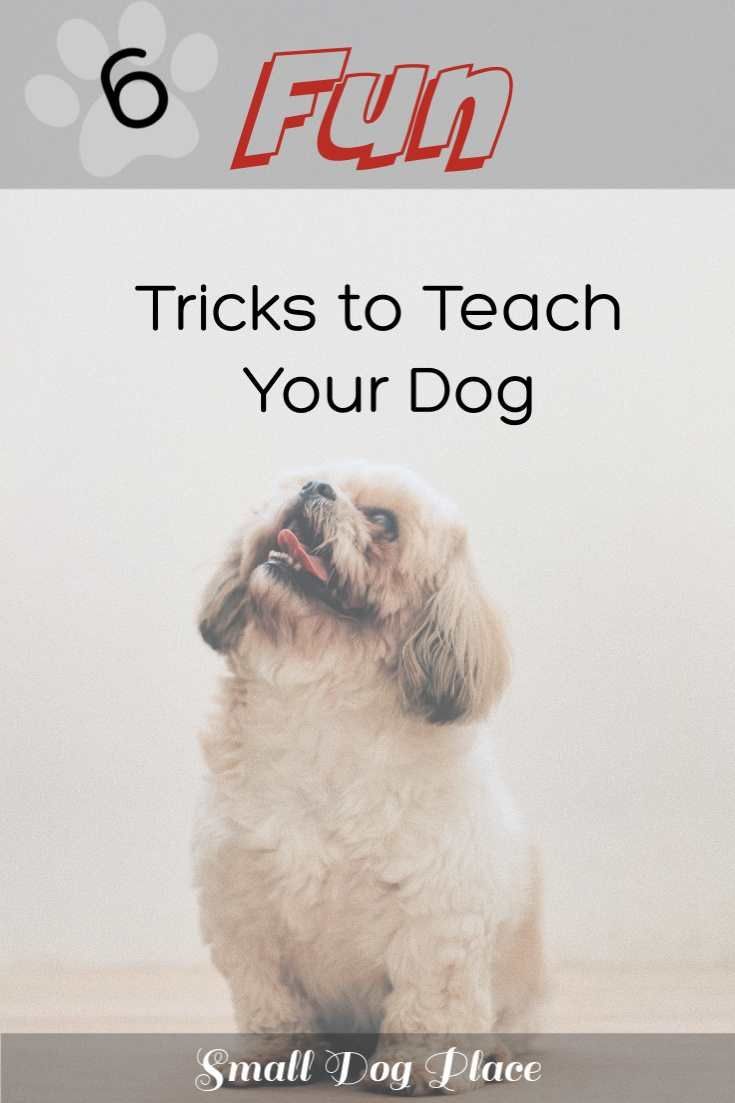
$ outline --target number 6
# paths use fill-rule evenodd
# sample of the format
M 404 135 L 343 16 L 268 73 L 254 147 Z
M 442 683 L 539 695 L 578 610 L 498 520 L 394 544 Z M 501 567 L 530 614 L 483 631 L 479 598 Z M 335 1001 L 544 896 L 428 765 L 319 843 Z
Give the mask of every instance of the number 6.
M 118 62 L 127 57 L 146 57 L 146 51 L 138 48 L 126 48 L 118 51 L 109 57 L 103 65 L 100 76 L 103 91 L 117 120 L 123 125 L 133 128 L 144 128 L 155 124 L 164 114 L 168 105 L 168 92 L 161 79 L 153 73 L 138 70 L 124 74 L 113 87 L 111 80 L 111 70 Z M 158 97 L 157 105 L 151 114 L 143 118 L 132 118 L 124 113 L 120 104 L 122 90 L 133 81 L 145 81 L 153 87 Z

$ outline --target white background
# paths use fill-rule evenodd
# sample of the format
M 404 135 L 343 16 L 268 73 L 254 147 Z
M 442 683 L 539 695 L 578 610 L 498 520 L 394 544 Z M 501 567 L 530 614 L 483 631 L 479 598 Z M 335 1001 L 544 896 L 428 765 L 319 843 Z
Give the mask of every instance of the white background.
M 222 662 L 200 642 L 193 625 L 199 594 L 241 511 L 285 468 L 323 458 L 363 456 L 408 464 L 458 501 L 468 518 L 483 578 L 509 624 L 515 659 L 514 682 L 493 723 L 503 762 L 541 841 L 546 865 L 548 939 L 554 959 L 632 962 L 735 962 L 735 856 L 733 842 L 733 468 L 735 197 L 726 193 L 322 192 L 304 193 L 5 193 L 2 198 L 2 448 L 7 496 L 0 549 L 3 868 L 3 960 L 108 963 L 202 960 L 189 881 L 188 837 L 200 766 L 195 736 L 209 705 Z M 440 336 L 430 301 L 417 290 L 426 282 L 457 282 L 500 299 L 516 291 L 581 292 L 586 281 L 620 298 L 622 332 L 611 333 L 604 310 L 593 332 L 471 333 L 454 324 Z M 139 282 L 173 282 L 182 290 L 233 290 L 315 294 L 321 320 L 309 334 L 150 331 L 147 302 L 131 288 Z M 256 396 L 242 374 L 243 364 L 267 375 L 278 366 L 315 375 L 389 374 L 394 382 L 378 415 L 257 413 Z M 524 427 L 504 426 L 494 405 L 484 414 L 409 415 L 407 377 L 411 366 L 436 366 L 455 376 L 483 373 L 495 385 L 507 374 L 533 375 L 535 414 Z M 405 303 L 404 322 L 390 334 L 349 334 L 339 326 L 335 297 L 345 279 L 365 292 L 390 291 Z

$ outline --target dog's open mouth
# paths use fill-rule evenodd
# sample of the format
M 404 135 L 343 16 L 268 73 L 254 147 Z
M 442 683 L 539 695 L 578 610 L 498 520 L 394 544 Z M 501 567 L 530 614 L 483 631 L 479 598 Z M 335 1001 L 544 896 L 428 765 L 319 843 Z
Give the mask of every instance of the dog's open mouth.
M 291 528 L 284 528 L 278 533 L 277 540 L 279 551 L 270 552 L 269 560 L 284 554 L 288 564 L 296 571 L 303 570 L 324 583 L 328 582 L 329 572 L 323 559 L 309 551 Z
M 309 515 L 299 510 L 284 519 L 283 527 L 272 537 L 276 546 L 269 550 L 265 564 L 281 583 L 291 587 L 308 599 L 328 608 L 334 613 L 352 620 L 361 619 L 371 615 L 369 607 L 356 604 L 347 593 L 334 567 L 330 541 L 323 539 Z
M 288 577 L 289 581 L 323 598 L 327 597 L 331 571 L 328 549 L 319 546 L 319 539 L 306 518 L 300 514 L 289 519 L 286 525 L 276 534 L 276 547 L 270 550 L 267 560 L 268 565 L 284 576 Z

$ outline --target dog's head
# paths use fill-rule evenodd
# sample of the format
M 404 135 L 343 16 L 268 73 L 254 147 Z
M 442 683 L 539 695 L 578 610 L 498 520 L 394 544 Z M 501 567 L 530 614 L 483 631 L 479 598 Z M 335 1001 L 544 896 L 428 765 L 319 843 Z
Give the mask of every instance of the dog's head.
M 507 674 L 506 648 L 500 626 L 478 585 L 468 557 L 466 532 L 455 510 L 414 477 L 399 469 L 350 465 L 287 480 L 272 503 L 252 516 L 207 590 L 200 618 L 200 631 L 207 644 L 237 660 L 266 643 L 283 651 L 289 649 L 302 660 L 312 658 L 337 664 L 354 660 L 380 670 L 397 686 L 403 707 L 435 723 L 465 722 L 483 715 L 503 688 Z

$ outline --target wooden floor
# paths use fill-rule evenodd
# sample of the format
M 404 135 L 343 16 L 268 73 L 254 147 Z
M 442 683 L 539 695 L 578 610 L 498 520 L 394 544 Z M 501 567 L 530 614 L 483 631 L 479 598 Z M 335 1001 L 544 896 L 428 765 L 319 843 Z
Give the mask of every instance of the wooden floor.
M 209 967 L 71 970 L 51 966 L 17 969 L 0 973 L 0 1030 L 8 1032 L 202 1032 L 223 1033 L 233 1030 L 227 992 L 220 978 Z M 716 968 L 605 968 L 581 965 L 557 970 L 551 977 L 549 995 L 537 1028 L 547 1032 L 735 1032 L 735 970 Z

